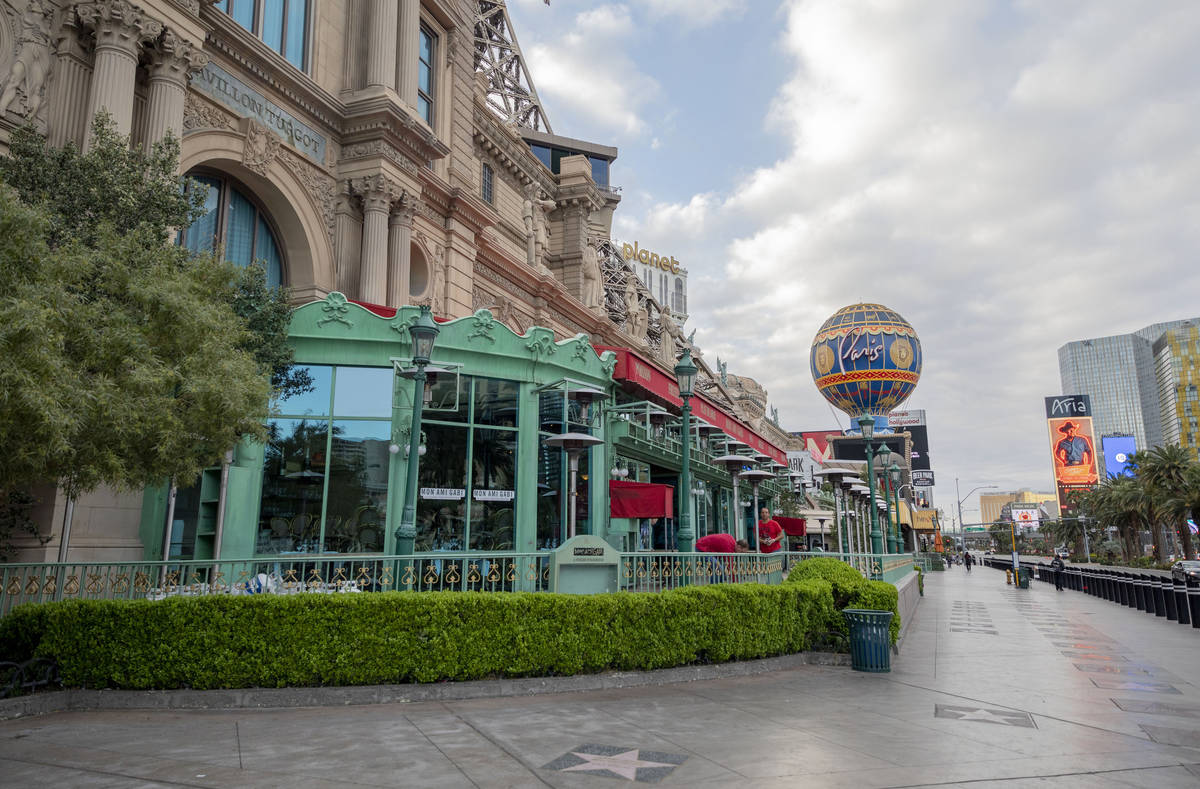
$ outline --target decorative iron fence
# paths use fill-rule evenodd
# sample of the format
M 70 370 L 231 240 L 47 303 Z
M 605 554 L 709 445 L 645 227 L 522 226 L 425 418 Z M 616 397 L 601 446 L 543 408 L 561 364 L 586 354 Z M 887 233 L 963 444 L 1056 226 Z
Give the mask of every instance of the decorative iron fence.
M 403 556 L 289 556 L 230 561 L 208 561 L 0 564 L 0 617 L 20 603 L 78 599 L 163 599 L 175 596 L 318 593 L 325 594 L 391 591 L 548 591 L 553 588 L 551 552 L 529 553 L 501 552 L 429 552 Z M 793 565 L 818 556 L 847 561 L 866 577 L 894 581 L 911 571 L 915 558 L 909 554 L 886 555 L 804 552 L 725 554 L 665 552 L 620 553 L 617 587 L 624 591 L 661 591 L 685 586 L 724 583 L 780 583 Z

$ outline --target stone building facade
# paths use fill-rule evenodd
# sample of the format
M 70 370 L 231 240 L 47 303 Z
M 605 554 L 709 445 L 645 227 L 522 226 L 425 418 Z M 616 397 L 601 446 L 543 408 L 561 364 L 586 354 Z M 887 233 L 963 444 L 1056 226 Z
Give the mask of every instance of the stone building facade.
M 557 339 L 586 333 L 594 344 L 633 348 L 668 370 L 689 341 L 612 246 L 608 236 L 619 195 L 607 181 L 616 148 L 549 135 L 535 115 L 497 112 L 498 98 L 515 94 L 486 56 L 508 22 L 502 3 L 449 0 L 0 0 L 0 153 L 17 125 L 32 121 L 56 146 L 72 142 L 86 149 L 91 119 L 104 110 L 133 144 L 150 145 L 172 133 L 182 141 L 181 172 L 208 191 L 208 214 L 181 234 L 180 242 L 199 249 L 220 248 L 231 259 L 265 259 L 275 280 L 290 289 L 297 304 L 321 300 L 336 290 L 365 305 L 430 305 L 437 316 L 460 319 L 485 308 L 519 335 L 534 326 L 551 329 Z M 142 495 L 104 491 L 76 502 L 71 550 L 89 559 L 118 559 L 142 553 L 136 530 Z M 782 446 L 789 438 L 763 415 L 761 403 L 745 414 L 746 392 L 730 389 L 701 359 L 702 390 Z M 23 558 L 52 558 L 65 503 L 48 489 L 38 516 L 51 540 Z M 547 166 L 533 146 L 557 144 L 570 154 Z

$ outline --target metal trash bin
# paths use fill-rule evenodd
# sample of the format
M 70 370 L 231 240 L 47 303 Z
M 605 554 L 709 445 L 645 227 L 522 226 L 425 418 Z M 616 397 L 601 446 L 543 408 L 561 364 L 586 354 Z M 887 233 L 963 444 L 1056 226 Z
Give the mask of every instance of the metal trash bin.
M 1028 589 L 1030 586 L 1031 571 L 1029 567 L 1025 566 L 1020 566 L 1018 569 L 1018 574 L 1017 583 L 1019 588 L 1024 589 Z
M 890 671 L 890 641 L 889 626 L 894 612 L 857 609 L 844 609 L 843 613 L 849 625 L 849 637 L 853 670 L 880 673 Z

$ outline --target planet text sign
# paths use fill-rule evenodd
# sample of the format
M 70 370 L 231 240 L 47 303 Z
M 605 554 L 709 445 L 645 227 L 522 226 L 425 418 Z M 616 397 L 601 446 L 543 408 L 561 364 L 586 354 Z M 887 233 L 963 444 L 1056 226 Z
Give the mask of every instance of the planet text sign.
M 1056 486 L 1057 498 L 1061 515 L 1067 517 L 1074 515 L 1071 499 L 1072 492 L 1088 490 L 1098 482 L 1098 469 L 1089 395 L 1063 395 L 1044 398 L 1052 455 L 1052 465 Z
M 888 414 L 887 419 L 889 426 L 895 431 L 900 432 L 900 428 L 916 426 L 924 426 L 926 422 L 925 410 L 921 409 L 916 410 L 898 411 L 893 411 Z
M 680 263 L 673 256 L 661 255 L 639 247 L 636 241 L 631 245 L 626 243 L 622 245 L 622 255 L 627 260 L 635 260 L 646 265 L 676 274 L 680 272 Z

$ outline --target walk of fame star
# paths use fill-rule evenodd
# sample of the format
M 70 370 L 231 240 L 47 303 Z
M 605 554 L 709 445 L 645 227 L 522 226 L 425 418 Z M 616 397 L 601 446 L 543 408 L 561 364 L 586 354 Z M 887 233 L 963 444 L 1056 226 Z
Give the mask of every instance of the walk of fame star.
M 639 758 L 639 752 L 636 748 L 619 754 L 607 755 L 601 755 L 578 752 L 570 752 L 575 756 L 584 759 L 585 763 L 561 769 L 560 771 L 597 771 L 604 770 L 615 773 L 630 780 L 637 780 L 637 770 L 641 768 L 666 767 L 675 767 L 676 765 L 664 762 L 644 761 Z

